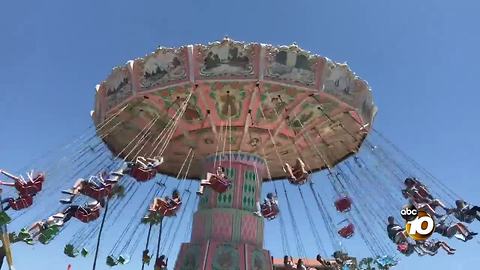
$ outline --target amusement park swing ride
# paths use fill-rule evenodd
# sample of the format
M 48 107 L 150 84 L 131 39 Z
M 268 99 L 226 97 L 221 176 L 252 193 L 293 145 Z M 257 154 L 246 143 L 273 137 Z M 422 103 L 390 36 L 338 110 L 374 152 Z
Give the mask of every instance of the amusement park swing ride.
M 292 245 L 296 246 L 297 267 L 313 267 L 319 269 L 372 269 L 372 264 L 386 270 L 397 263 L 399 251 L 404 254 L 434 255 L 441 246 L 440 242 L 433 242 L 434 248 L 392 244 L 385 231 L 387 217 L 400 218 L 398 213 L 408 196 L 401 193 L 405 178 L 414 176 L 437 187 L 433 196 L 451 201 L 461 198 L 410 158 L 372 126 L 376 110 L 368 84 L 353 73 L 348 66 L 304 50 L 296 45 L 284 46 L 239 42 L 227 38 L 207 45 L 190 45 L 177 48 L 159 48 L 154 52 L 115 68 L 105 81 L 97 86 L 94 109 L 91 114 L 94 125 L 68 147 L 59 150 L 64 159 L 76 165 L 67 172 L 58 173 L 58 166 L 43 168 L 41 173 L 30 173 L 26 179 L 1 170 L 13 183 L 2 182 L 9 195 L 3 196 L 1 217 L 3 249 L 9 266 L 14 267 L 10 244 L 48 244 L 66 229 L 74 229 L 71 239 L 64 247 L 65 256 L 93 256 L 93 270 L 102 260 L 112 267 L 138 263 L 143 268 L 166 269 L 172 245 L 179 244 L 179 252 L 173 268 L 177 270 L 212 269 L 277 269 L 292 268 Z M 21 212 L 45 206 L 47 199 L 62 190 L 65 197 L 52 215 L 30 223 L 18 232 L 8 233 L 7 228 L 23 217 Z M 279 224 L 283 253 L 278 260 L 264 246 L 264 236 L 270 222 Z M 354 237 L 362 240 L 372 256 L 358 261 L 346 253 L 345 245 Z M 309 259 L 302 238 L 313 236 L 318 255 L 316 260 Z M 299 208 L 304 210 L 310 231 L 301 233 L 298 222 Z M 181 243 L 177 233 L 183 224 L 187 224 L 187 233 L 191 232 L 190 239 Z M 117 240 L 109 252 L 104 233 Z M 121 219 L 127 220 L 113 230 L 104 230 Z M 454 217 L 444 214 L 449 232 Z M 121 211 L 128 208 L 132 216 L 124 217 Z M 325 244 L 329 240 L 333 251 L 328 254 Z M 71 180 L 70 187 L 64 185 L 66 176 Z M 379 194 L 369 194 L 368 190 L 379 190 Z M 109 255 L 103 260 L 99 254 L 105 252 Z M 464 241 L 469 240 L 473 234 L 466 234 Z M 262 188 L 268 190 L 262 200 Z M 333 254 L 334 260 L 323 259 Z

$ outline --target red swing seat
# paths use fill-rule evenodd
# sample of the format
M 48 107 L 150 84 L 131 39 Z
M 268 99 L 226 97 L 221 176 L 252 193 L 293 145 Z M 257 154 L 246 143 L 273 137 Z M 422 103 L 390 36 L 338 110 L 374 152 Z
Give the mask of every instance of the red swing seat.
M 297 171 L 299 172 L 294 171 L 294 175 L 289 177 L 288 179 L 291 184 L 297 185 L 301 185 L 307 182 L 308 178 L 308 172 L 300 170 L 301 171 Z
M 21 196 L 22 195 L 32 195 L 36 194 L 41 191 L 43 187 L 43 183 L 45 179 L 45 175 L 42 173 L 38 173 L 31 181 L 29 180 L 25 182 L 17 181 L 15 181 L 15 187 Z
M 273 205 L 270 207 L 265 204 L 262 204 L 261 207 L 261 213 L 264 218 L 271 220 L 275 219 L 278 215 L 280 211 L 279 210 L 278 205 Z
M 230 186 L 230 181 L 225 177 L 223 177 L 223 178 L 215 174 L 208 174 L 207 176 L 208 178 L 209 186 L 218 193 L 222 193 L 227 191 L 227 190 Z
M 11 209 L 18 211 L 19 210 L 25 209 L 29 207 L 33 204 L 33 197 L 28 195 L 26 196 L 22 196 L 8 202 Z
M 347 239 L 350 238 L 354 235 L 355 231 L 355 226 L 351 223 L 349 223 L 349 224 L 339 230 L 338 233 L 340 236 Z
M 129 175 L 134 178 L 139 182 L 144 182 L 148 181 L 152 179 L 156 176 L 157 171 L 154 169 L 146 169 L 141 167 L 136 164 L 134 164 L 132 168 L 130 170 Z
M 80 207 L 75 213 L 74 217 L 84 223 L 88 223 L 97 219 L 100 217 L 100 208 L 96 207 L 93 211 L 88 211 L 88 214 L 84 209 L 80 209 Z
M 80 189 L 80 193 L 93 199 L 97 201 L 100 201 L 111 195 L 113 187 L 114 186 L 110 184 L 105 186 L 104 188 L 100 188 L 96 187 L 91 184 L 86 184 Z
M 350 211 L 352 203 L 351 197 L 345 196 L 336 200 L 334 204 L 338 212 L 344 213 Z
M 408 248 L 408 243 L 399 243 L 401 244 L 397 244 L 397 250 L 401 252 L 402 253 L 403 253 L 407 252 Z
M 154 212 L 159 213 L 160 215 L 168 217 L 171 216 L 175 215 L 176 213 L 180 208 L 182 204 L 181 200 L 178 204 L 177 204 L 173 206 L 170 203 L 163 199 L 162 199 L 159 201 L 160 203 L 157 209 L 154 209 Z

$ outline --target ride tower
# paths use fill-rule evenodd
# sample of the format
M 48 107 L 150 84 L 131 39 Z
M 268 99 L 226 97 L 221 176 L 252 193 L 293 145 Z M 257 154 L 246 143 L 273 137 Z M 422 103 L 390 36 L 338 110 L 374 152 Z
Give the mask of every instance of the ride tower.
M 270 252 L 263 248 L 264 218 L 253 214 L 256 209 L 256 204 L 259 200 L 261 195 L 261 180 L 257 176 L 263 176 L 265 169 L 265 160 L 253 154 L 238 152 L 225 152 L 217 155 L 213 155 L 206 158 L 205 163 L 206 172 L 214 171 L 219 164 L 226 167 L 226 174 L 233 184 L 228 191 L 220 194 L 209 188 L 205 189 L 205 194 L 200 198 L 198 209 L 193 218 L 193 229 L 190 243 L 183 243 L 175 265 L 175 269 L 272 269 Z

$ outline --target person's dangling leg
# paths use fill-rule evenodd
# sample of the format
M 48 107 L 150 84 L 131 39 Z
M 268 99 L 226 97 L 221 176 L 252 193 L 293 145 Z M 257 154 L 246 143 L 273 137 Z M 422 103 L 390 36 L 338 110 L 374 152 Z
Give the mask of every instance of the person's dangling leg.
M 256 202 L 256 207 L 257 211 L 254 212 L 254 214 L 260 217 L 262 216 L 260 202 Z
M 295 177 L 295 175 L 294 175 L 292 167 L 289 165 L 291 164 L 285 163 L 284 167 L 284 171 L 288 174 L 290 178 L 294 179 Z
M 446 242 L 440 241 L 436 243 L 438 244 L 437 245 L 441 248 L 447 252 L 447 254 L 452 255 L 454 254 L 456 250 L 449 246 Z
M 462 223 L 459 223 L 457 224 L 460 229 L 461 229 L 463 233 L 461 234 L 465 234 L 465 239 L 467 240 L 471 240 L 473 237 L 474 236 L 478 234 L 478 233 L 470 231 L 468 227 Z
M 86 182 L 87 181 L 81 178 L 79 179 L 78 179 L 72 188 L 68 190 L 62 190 L 62 193 L 70 195 L 69 197 L 65 199 L 61 199 L 60 202 L 64 204 L 68 204 L 72 203 L 75 197 L 79 194 L 81 189 L 82 189 Z
M 480 207 L 478 206 L 474 206 L 472 207 L 465 212 L 466 215 L 473 216 L 479 221 L 480 221 Z
M 140 165 L 143 168 L 147 168 L 147 162 L 148 164 L 147 160 L 143 157 L 140 156 L 136 158 L 136 163 Z
M 80 207 L 77 205 L 72 205 L 68 207 L 63 211 L 64 217 L 63 219 L 64 223 L 68 222 L 75 214 L 76 212 Z

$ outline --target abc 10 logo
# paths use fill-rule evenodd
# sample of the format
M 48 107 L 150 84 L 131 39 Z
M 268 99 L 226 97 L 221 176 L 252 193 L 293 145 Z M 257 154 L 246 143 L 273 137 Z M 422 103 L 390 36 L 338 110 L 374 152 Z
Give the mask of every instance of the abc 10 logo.
M 434 233 L 435 229 L 435 223 L 433 218 L 429 214 L 422 210 L 417 210 L 413 205 L 409 205 L 404 207 L 401 211 L 401 217 L 406 221 L 405 230 L 409 237 L 417 241 L 423 241 L 427 239 Z

